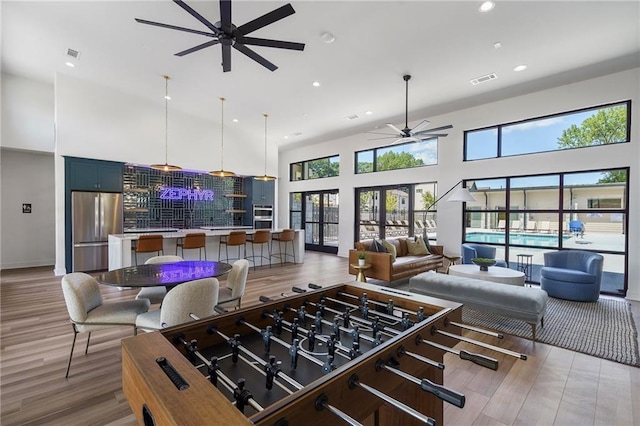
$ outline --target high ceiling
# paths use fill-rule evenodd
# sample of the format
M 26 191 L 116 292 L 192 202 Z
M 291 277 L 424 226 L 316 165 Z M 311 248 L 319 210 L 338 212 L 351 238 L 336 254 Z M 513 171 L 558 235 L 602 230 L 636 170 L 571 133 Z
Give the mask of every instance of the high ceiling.
M 263 112 L 269 114 L 269 139 L 281 147 L 290 144 L 296 146 L 386 127 L 387 121 L 404 128 L 405 97 L 403 74 L 413 75 L 409 85 L 409 126 L 422 118 L 518 94 L 640 66 L 640 1 L 498 1 L 492 12 L 480 13 L 478 1 L 291 1 L 296 13 L 251 34 L 252 36 L 306 43 L 304 52 L 254 46 L 254 50 L 279 67 L 274 73 L 232 49 L 232 72 L 222 73 L 220 45 L 178 58 L 174 54 L 209 40 L 204 36 L 139 24 L 134 17 L 205 31 L 206 27 L 171 1 L 2 1 L 2 72 L 53 83 L 56 71 L 111 87 L 122 92 L 163 102 L 165 73 L 170 75 L 170 106 L 215 122 L 220 122 L 220 96 L 225 96 L 225 125 L 250 138 L 264 138 Z M 238 26 L 283 5 L 287 2 L 233 0 L 231 21 Z M 188 4 L 211 22 L 219 21 L 219 2 L 187 0 Z M 474 87 L 469 80 L 494 72 L 499 78 Z M 74 69 L 66 66 L 68 48 L 81 52 Z M 320 35 L 328 31 L 336 40 L 326 44 Z M 524 63 L 529 68 L 515 73 L 513 68 Z M 432 128 L 450 123 L 431 123 Z

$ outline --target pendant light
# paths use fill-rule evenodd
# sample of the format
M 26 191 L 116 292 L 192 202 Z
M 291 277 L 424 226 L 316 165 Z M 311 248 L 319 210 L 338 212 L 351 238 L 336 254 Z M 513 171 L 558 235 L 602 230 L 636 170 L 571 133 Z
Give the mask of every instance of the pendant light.
M 209 174 L 213 176 L 220 177 L 232 177 L 236 175 L 233 172 L 224 170 L 223 164 L 224 148 L 224 133 L 223 129 L 224 119 L 224 104 L 225 98 L 220 96 L 221 104 L 221 144 L 220 161 L 221 165 L 220 170 L 214 171 L 210 171 Z
M 256 181 L 257 180 L 264 181 L 271 181 L 276 180 L 276 177 L 268 175 L 267 175 L 266 171 L 267 159 L 267 122 L 268 114 L 263 114 L 265 119 L 265 132 L 264 153 L 264 175 L 260 176 L 255 176 Z
M 168 84 L 169 76 L 165 75 L 164 77 L 165 81 L 165 164 L 152 164 L 150 167 L 153 169 L 162 171 L 166 172 L 175 171 L 179 171 L 183 169 L 178 166 L 168 164 L 168 101 L 170 98 L 168 95 Z

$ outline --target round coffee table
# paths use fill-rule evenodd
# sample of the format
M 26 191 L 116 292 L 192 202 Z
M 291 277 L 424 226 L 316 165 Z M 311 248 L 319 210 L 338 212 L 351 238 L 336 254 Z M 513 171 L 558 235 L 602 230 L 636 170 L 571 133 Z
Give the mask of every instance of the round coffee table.
M 459 265 L 451 265 L 449 268 L 449 274 L 451 275 L 472 278 L 500 283 L 520 286 L 524 286 L 525 282 L 525 274 L 520 271 L 516 271 L 508 268 L 493 266 L 489 267 L 487 271 L 480 271 L 479 266 L 471 264 L 463 264 Z

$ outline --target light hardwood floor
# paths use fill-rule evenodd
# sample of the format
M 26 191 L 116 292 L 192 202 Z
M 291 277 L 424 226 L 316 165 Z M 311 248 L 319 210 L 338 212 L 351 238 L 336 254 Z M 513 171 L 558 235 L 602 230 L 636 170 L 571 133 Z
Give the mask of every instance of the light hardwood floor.
M 1 280 L 1 338 L 0 379 L 1 413 L 0 422 L 3 426 L 18 425 L 123 425 L 136 424 L 121 388 L 121 364 L 120 339 L 133 335 L 130 328 L 93 332 L 88 356 L 83 353 L 86 333 L 79 336 L 69 378 L 65 380 L 64 375 L 72 338 L 72 333 L 60 286 L 60 277 L 53 276 L 52 267 L 2 271 Z M 500 360 L 500 368 L 495 372 L 464 361 L 451 354 L 445 356 L 445 384 L 464 393 L 467 405 L 461 409 L 445 404 L 445 425 L 640 425 L 640 369 L 507 335 L 499 346 L 529 355 L 528 361 L 524 361 L 478 349 L 462 342 L 455 348 L 490 354 Z M 304 265 L 291 265 L 250 271 L 243 306 L 258 304 L 259 295 L 276 295 L 290 290 L 292 286 L 304 287 L 310 282 L 326 285 L 353 280 L 347 273 L 347 260 L 331 255 L 307 252 Z M 137 290 L 124 290 L 101 286 L 105 300 L 133 299 Z M 467 336 L 493 343 L 492 339 L 468 331 Z M 633 303 L 634 317 L 639 325 L 640 303 Z

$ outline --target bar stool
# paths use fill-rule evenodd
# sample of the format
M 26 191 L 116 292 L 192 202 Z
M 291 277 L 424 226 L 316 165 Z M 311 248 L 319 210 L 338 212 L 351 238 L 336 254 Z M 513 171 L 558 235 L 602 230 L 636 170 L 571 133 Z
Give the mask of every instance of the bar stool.
M 205 260 L 207 260 L 206 255 L 206 235 L 203 231 L 202 233 L 190 233 L 186 234 L 182 241 L 176 244 L 176 256 L 179 247 L 181 250 L 181 254 L 184 258 L 184 249 L 199 249 L 199 260 L 202 260 L 202 249 L 204 249 Z
M 164 254 L 163 245 L 163 239 L 162 235 L 156 234 L 150 234 L 148 235 L 140 235 L 136 244 L 135 248 L 133 248 L 135 255 L 135 264 L 138 265 L 138 253 L 149 253 L 156 252 L 156 255 Z
M 232 259 L 239 259 L 246 258 L 246 247 L 247 235 L 245 231 L 231 231 L 228 236 L 220 236 L 220 240 L 218 254 L 218 261 L 220 261 L 221 253 L 221 249 L 224 244 L 225 247 L 226 259 L 227 263 L 230 260 L 228 252 L 228 249 L 230 246 L 238 248 L 238 257 Z M 243 249 L 244 255 L 243 257 L 240 257 L 241 248 Z
M 271 241 L 271 231 L 267 229 L 260 229 L 255 231 L 254 235 L 250 239 L 246 240 L 251 244 L 252 252 L 252 256 L 247 258 L 253 263 L 254 271 L 256 270 L 256 258 L 260 258 L 261 262 L 260 266 L 263 267 L 263 259 L 267 259 L 269 263 L 269 267 L 271 268 L 271 249 L 270 245 Z M 255 256 L 255 245 L 260 245 L 260 256 Z M 268 257 L 263 254 L 265 243 L 268 251 Z
M 279 253 L 271 255 L 274 257 L 280 258 L 281 262 L 281 265 L 283 265 L 287 257 L 292 257 L 294 264 L 296 261 L 295 256 L 295 252 L 294 239 L 295 233 L 293 229 L 284 229 L 276 236 L 272 237 L 272 242 L 277 241 L 278 243 Z M 287 247 L 288 243 L 291 243 L 292 251 L 293 254 L 289 254 L 287 251 Z M 284 243 L 284 253 L 282 250 L 282 243 Z M 272 252 L 273 254 L 273 247 Z

